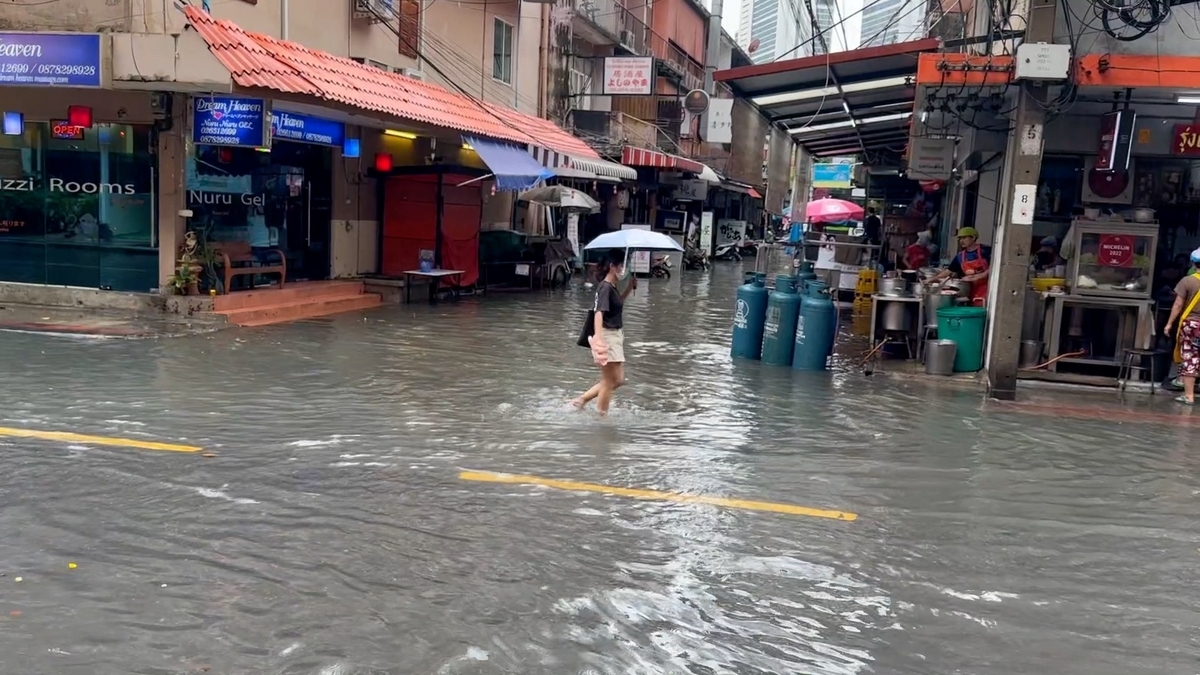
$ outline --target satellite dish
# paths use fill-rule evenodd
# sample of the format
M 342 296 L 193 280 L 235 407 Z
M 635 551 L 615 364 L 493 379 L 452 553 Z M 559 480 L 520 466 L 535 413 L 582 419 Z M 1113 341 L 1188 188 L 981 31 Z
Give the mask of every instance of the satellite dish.
M 749 44 L 747 48 L 747 53 L 754 53 L 759 48 L 761 43 L 759 38 L 754 38 Z

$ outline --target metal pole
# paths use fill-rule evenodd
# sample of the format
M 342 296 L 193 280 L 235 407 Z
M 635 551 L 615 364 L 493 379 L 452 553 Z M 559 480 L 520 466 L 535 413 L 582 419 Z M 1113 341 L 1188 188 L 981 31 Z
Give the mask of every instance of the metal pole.
M 718 66 L 721 48 L 723 0 L 712 0 L 711 12 L 708 25 L 707 45 L 705 52 L 704 91 L 711 96 L 714 92 L 714 74 Z M 700 116 L 699 125 L 700 139 L 707 140 L 708 119 L 709 111 L 707 110 Z
M 1025 294 L 1032 237 L 1032 222 L 1013 223 L 1013 216 L 1019 201 L 1035 199 L 1042 161 L 1045 117 L 1044 103 L 1047 97 L 1047 85 L 1026 81 L 1020 83 L 1015 124 L 1009 135 L 1004 171 L 991 270 L 988 303 L 989 312 L 986 366 L 990 397 L 1003 400 L 1015 400 Z M 1057 0 L 1031 0 L 1024 43 L 1052 43 Z

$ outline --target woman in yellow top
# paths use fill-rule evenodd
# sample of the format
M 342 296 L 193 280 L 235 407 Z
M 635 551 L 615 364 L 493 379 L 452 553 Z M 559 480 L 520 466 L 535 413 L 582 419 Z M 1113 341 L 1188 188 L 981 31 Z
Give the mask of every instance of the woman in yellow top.
M 1164 331 L 1169 335 L 1179 320 L 1176 337 L 1175 362 L 1179 364 L 1179 374 L 1184 390 L 1183 394 L 1175 401 L 1190 406 L 1195 404 L 1195 380 L 1200 371 L 1200 307 L 1200 273 L 1194 271 L 1178 282 L 1175 288 L 1176 296 Z M 1191 253 L 1193 271 L 1200 262 L 1200 247 Z

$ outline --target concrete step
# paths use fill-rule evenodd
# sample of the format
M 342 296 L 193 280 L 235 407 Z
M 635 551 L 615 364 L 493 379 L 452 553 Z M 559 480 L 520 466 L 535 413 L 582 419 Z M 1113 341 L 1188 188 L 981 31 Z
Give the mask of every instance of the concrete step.
M 217 296 L 213 302 L 213 310 L 219 313 L 224 312 L 326 297 L 342 297 L 363 293 L 364 283 L 357 281 L 321 281 L 319 282 L 299 282 L 287 284 L 281 289 L 277 287 L 265 288 L 261 290 L 239 291 L 230 294 Z
M 356 293 L 303 299 L 239 309 L 217 312 L 225 316 L 229 322 L 244 327 L 254 327 L 282 323 L 352 311 L 359 311 L 379 307 L 382 303 L 381 296 L 374 294 Z

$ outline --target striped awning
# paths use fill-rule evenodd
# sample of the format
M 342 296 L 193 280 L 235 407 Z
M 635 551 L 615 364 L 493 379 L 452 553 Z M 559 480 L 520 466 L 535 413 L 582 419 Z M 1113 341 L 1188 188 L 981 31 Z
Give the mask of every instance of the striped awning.
M 591 178 L 604 177 L 628 180 L 637 180 L 637 174 L 635 169 L 610 161 L 599 159 L 586 159 L 564 154 L 541 147 L 529 146 L 528 151 L 537 161 L 560 177 L 571 178 Z
M 707 167 L 702 163 L 682 157 L 662 152 L 629 146 L 625 146 L 622 151 L 622 163 L 629 166 L 641 166 L 701 174 Z

